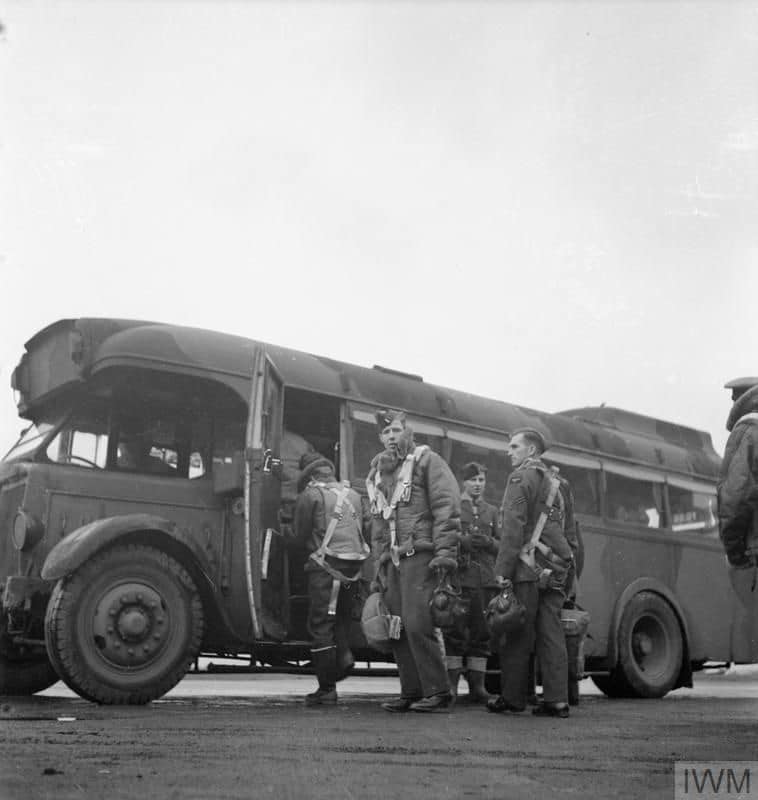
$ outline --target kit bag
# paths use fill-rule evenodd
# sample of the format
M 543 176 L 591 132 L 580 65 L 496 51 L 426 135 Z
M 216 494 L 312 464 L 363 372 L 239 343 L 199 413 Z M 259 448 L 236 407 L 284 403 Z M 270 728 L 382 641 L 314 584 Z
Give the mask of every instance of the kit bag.
M 364 604 L 361 619 L 361 628 L 369 646 L 383 653 L 391 652 L 393 639 L 399 638 L 399 618 L 391 616 L 387 609 L 381 592 L 374 592 L 368 596 Z M 397 635 L 393 636 L 394 626 L 398 628 Z
M 569 679 L 573 681 L 581 680 L 585 674 L 584 643 L 590 621 L 589 613 L 572 602 L 567 602 L 561 610 L 560 615 L 561 624 L 565 637 L 568 662 Z
M 433 592 L 429 603 L 433 625 L 439 628 L 446 634 L 461 634 L 465 631 L 466 621 L 470 606 L 470 599 L 462 597 L 462 591 L 452 585 L 446 571 L 441 570 L 437 585 Z
M 590 616 L 589 612 L 575 605 L 572 607 L 563 606 L 560 613 L 561 625 L 565 636 L 584 637 L 588 629 L 590 621 Z
M 489 630 L 493 638 L 498 639 L 504 635 L 516 633 L 524 627 L 526 616 L 526 609 L 515 593 L 511 580 L 506 580 L 500 592 L 489 602 L 485 612 L 485 619 Z

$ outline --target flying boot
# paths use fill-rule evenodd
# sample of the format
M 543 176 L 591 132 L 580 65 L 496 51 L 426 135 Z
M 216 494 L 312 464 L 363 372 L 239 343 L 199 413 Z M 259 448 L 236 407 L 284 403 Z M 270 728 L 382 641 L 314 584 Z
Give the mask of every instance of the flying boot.
M 318 682 L 318 690 L 305 696 L 305 702 L 306 706 L 329 705 L 336 705 L 338 698 L 336 687 L 337 661 L 335 645 L 311 650 L 311 658 Z
M 467 669 L 466 676 L 469 687 L 469 695 L 471 702 L 485 704 L 493 698 L 487 691 L 485 687 L 486 665 L 486 658 L 478 657 L 468 657 L 466 661 Z
M 445 656 L 447 673 L 450 689 L 451 700 L 450 705 L 454 705 L 458 696 L 458 685 L 460 676 L 463 670 L 463 658 L 460 656 Z
M 337 626 L 336 635 L 336 662 L 337 666 L 336 673 L 336 682 L 340 682 L 346 678 L 354 668 L 355 664 L 354 656 L 350 648 L 349 641 L 346 633 L 341 626 Z

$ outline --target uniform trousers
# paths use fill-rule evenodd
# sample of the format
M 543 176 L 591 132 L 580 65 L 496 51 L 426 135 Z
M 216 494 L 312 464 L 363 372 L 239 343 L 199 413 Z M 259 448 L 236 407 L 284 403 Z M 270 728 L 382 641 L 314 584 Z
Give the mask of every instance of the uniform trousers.
M 526 609 L 525 624 L 518 632 L 504 636 L 500 643 L 500 662 L 502 677 L 502 696 L 511 705 L 517 708 L 526 708 L 528 695 L 533 691 L 530 679 L 530 657 L 535 651 L 541 668 L 544 702 L 552 704 L 566 704 L 568 699 L 566 642 L 560 619 L 560 613 L 564 600 L 564 593 L 560 590 L 552 589 L 540 590 L 536 582 L 516 582 L 513 591 Z
M 384 600 L 390 614 L 401 616 L 402 630 L 400 638 L 393 645 L 393 651 L 399 674 L 402 697 L 410 699 L 430 696 L 449 692 L 448 677 L 441 647 L 431 617 L 430 600 L 437 583 L 436 576 L 427 567 L 434 554 L 430 551 L 421 551 L 410 557 L 401 557 L 399 567 L 388 562 L 386 575 L 387 585 Z
M 307 624 L 307 628 L 312 641 L 311 648 L 316 651 L 336 645 L 338 652 L 338 658 L 349 649 L 348 632 L 351 624 L 354 601 L 355 584 L 340 584 L 336 613 L 332 615 L 328 614 L 334 579 L 330 574 L 316 565 L 308 564 L 308 588 L 310 603 Z M 330 560 L 331 564 L 348 577 L 355 575 L 360 569 L 360 563 Z

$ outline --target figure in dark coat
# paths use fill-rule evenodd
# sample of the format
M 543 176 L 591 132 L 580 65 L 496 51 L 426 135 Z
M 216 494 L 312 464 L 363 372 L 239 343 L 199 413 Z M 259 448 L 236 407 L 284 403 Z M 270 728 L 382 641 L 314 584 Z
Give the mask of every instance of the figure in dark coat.
M 331 705 L 337 702 L 336 683 L 346 677 L 354 663 L 348 635 L 353 605 L 353 597 L 363 561 L 369 556 L 368 546 L 363 538 L 364 522 L 360 495 L 348 486 L 336 480 L 333 463 L 321 455 L 309 452 L 301 456 L 294 519 L 294 534 L 290 544 L 308 552 L 305 568 L 308 578 L 309 608 L 307 626 L 311 641 L 311 658 L 318 682 L 318 689 L 305 697 L 306 705 Z
M 568 699 L 566 643 L 559 615 L 565 598 L 565 587 L 552 580 L 541 580 L 538 571 L 528 565 L 521 556 L 543 511 L 548 517 L 540 539 L 566 567 L 566 579 L 572 563 L 572 548 L 564 533 L 562 513 L 558 504 L 548 507 L 549 481 L 545 479 L 549 469 L 539 458 L 546 448 L 542 435 L 532 428 L 513 432 L 509 446 L 509 454 L 514 470 L 509 478 L 502 506 L 502 534 L 495 570 L 499 581 L 511 580 L 515 593 L 526 609 L 526 620 L 522 629 L 507 636 L 500 649 L 501 679 L 501 695 L 487 704 L 488 710 L 495 712 L 523 712 L 531 689 L 529 669 L 531 656 L 535 650 L 541 666 L 544 702 L 532 711 L 539 716 L 567 717 L 569 713 Z
M 484 500 L 483 496 L 486 484 L 486 467 L 476 461 L 465 464 L 461 472 L 464 489 L 461 498 L 461 531 L 458 579 L 463 597 L 469 604 L 464 627 L 458 632 L 446 632 L 444 637 L 446 661 L 452 696 L 456 698 L 459 678 L 464 669 L 469 685 L 469 698 L 475 702 L 487 702 L 490 698 L 484 685 L 487 662 L 490 652 L 490 636 L 483 613 L 490 599 L 497 593 L 498 587 L 495 577 L 495 558 L 497 554 L 500 534 L 497 508 Z
M 726 384 L 726 388 L 732 388 L 734 403 L 729 415 L 726 426 L 730 434 L 727 441 L 718 484 L 718 506 L 719 532 L 729 564 L 737 568 L 748 568 L 757 564 L 758 554 L 758 377 L 737 379 Z

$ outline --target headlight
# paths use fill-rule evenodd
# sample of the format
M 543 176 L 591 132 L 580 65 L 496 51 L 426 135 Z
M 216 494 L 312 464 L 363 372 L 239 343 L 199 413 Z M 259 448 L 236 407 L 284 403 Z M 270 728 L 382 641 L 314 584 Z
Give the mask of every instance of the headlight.
M 32 515 L 20 508 L 14 520 L 12 537 L 15 547 L 22 551 L 28 550 L 34 547 L 40 540 L 44 533 L 44 527 L 41 522 Z

